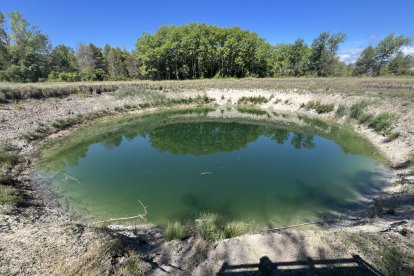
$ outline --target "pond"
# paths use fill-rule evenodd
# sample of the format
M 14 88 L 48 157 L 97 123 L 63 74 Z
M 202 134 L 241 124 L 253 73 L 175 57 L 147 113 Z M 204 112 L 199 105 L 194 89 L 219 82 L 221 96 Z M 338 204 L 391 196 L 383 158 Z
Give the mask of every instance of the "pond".
M 134 115 L 119 119 L 107 120 L 77 133 L 46 150 L 36 174 L 60 196 L 63 205 L 93 221 L 134 215 L 143 211 L 137 200 L 148 206 L 148 222 L 164 225 L 167 221 L 196 219 L 202 212 L 218 213 L 229 219 L 254 222 L 260 224 L 271 222 L 280 225 L 304 221 L 361 207 L 369 196 L 377 193 L 386 182 L 386 171 L 380 156 L 372 146 L 350 130 L 337 127 L 318 120 L 295 116 L 296 123 L 289 123 L 289 116 L 274 113 L 255 115 L 242 113 L 228 117 L 214 110 L 181 110 L 142 115 Z

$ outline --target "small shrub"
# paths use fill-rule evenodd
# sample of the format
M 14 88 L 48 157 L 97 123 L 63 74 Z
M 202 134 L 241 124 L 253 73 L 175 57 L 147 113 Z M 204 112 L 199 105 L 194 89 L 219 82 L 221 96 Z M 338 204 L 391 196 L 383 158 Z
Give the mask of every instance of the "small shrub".
M 172 223 L 168 222 L 164 232 L 164 237 L 167 241 L 174 240 L 180 240 L 184 239 L 187 235 L 187 231 L 184 225 L 177 221 L 176 221 Z
M 81 123 L 83 119 L 82 115 L 79 114 L 79 115 L 62 119 L 59 119 L 52 123 L 52 126 L 58 129 L 65 129 L 77 124 Z
M 126 261 L 122 264 L 119 272 L 123 275 L 127 276 L 131 275 L 143 275 L 143 262 L 140 257 L 137 253 L 129 249 L 128 253 L 128 257 Z
M 31 132 L 29 132 L 22 135 L 24 139 L 26 139 L 28 141 L 34 141 L 39 139 L 45 136 L 45 134 L 44 133 L 40 133 L 35 131 Z
M 139 98 L 141 101 L 149 103 L 160 102 L 164 101 L 166 97 L 164 93 L 158 90 L 149 89 L 138 86 L 133 86 L 129 85 L 131 86 L 122 86 L 117 89 L 114 94 L 114 97 L 118 99 L 129 98 Z
M 370 121 L 371 119 L 372 121 L 373 115 L 365 113 L 361 113 L 363 114 L 360 114 L 358 118 L 357 117 L 357 121 L 361 124 L 364 124 Z
M 123 112 L 124 111 L 124 107 L 116 107 L 113 109 L 117 112 Z
M 200 95 L 194 98 L 190 98 L 194 103 L 201 104 L 206 104 L 211 102 L 215 100 L 206 96 L 202 96 Z
M 388 131 L 391 127 L 395 119 L 395 115 L 385 112 L 384 113 L 380 113 L 380 114 L 373 117 L 368 121 L 368 126 L 378 132 L 384 131 L 382 132 L 384 132 Z
M 334 105 L 332 104 L 323 104 L 318 101 L 316 102 L 311 101 L 306 105 L 306 109 L 309 110 L 309 109 L 313 109 L 319 114 L 332 112 L 334 109 Z
M 238 101 L 239 104 L 244 104 L 248 103 L 259 104 L 267 103 L 269 100 L 266 98 L 262 96 L 256 96 L 254 97 L 241 97 Z
M 400 135 L 398 132 L 391 132 L 387 134 L 387 142 L 390 142 L 398 138 Z
M 15 189 L 11 187 L 7 186 L 0 185 L 0 205 L 8 205 L 12 206 L 16 204 L 18 200 L 18 198 L 15 192 Z
M 361 102 L 351 105 L 350 110 L 350 117 L 354 119 L 358 119 L 364 112 L 364 111 L 369 104 L 367 101 L 361 101 Z
M 346 115 L 347 111 L 347 107 L 344 105 L 340 105 L 340 107 L 339 105 L 336 111 L 335 114 L 337 117 L 342 117 Z

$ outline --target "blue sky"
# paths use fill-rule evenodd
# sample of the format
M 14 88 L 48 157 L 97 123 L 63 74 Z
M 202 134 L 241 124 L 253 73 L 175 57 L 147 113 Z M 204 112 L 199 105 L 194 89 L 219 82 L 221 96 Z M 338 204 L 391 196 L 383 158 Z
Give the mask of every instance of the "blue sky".
M 202 22 L 226 27 L 237 26 L 256 32 L 273 44 L 285 42 L 290 43 L 302 36 L 309 45 L 313 38 L 323 31 L 336 32 L 343 32 L 347 34 L 347 40 L 341 47 L 339 54 L 346 61 L 354 59 L 362 49 L 370 44 L 374 45 L 389 33 L 402 34 L 414 38 L 414 0 L 408 0 L 326 0 L 254 1 L 237 0 L 173 1 L 149 1 L 127 0 L 108 1 L 100 0 L 0 0 L 0 10 L 4 13 L 11 11 L 20 11 L 29 22 L 38 25 L 41 30 L 48 35 L 54 45 L 65 44 L 75 48 L 81 42 L 87 43 L 91 42 L 101 47 L 107 43 L 133 50 L 137 38 L 144 32 L 152 33 L 162 24 L 184 24 L 192 22 Z M 408 47 L 405 51 L 414 54 L 414 48 Z

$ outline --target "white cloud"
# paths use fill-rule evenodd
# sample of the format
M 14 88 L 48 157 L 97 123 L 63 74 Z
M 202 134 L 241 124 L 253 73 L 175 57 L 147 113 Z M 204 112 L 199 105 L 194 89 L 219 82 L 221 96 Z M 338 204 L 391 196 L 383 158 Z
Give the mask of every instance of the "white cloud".
M 340 60 L 346 63 L 347 64 L 354 63 L 358 58 L 362 52 L 364 48 L 348 48 L 340 51 L 338 55 Z
M 402 53 L 405 55 L 409 55 L 414 56 L 414 47 L 412 46 L 405 46 L 401 48 Z

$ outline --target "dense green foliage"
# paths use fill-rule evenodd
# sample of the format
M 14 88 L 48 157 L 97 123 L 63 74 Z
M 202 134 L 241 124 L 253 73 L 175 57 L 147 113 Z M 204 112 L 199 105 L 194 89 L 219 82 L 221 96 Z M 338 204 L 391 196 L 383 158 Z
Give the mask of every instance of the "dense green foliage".
M 201 23 L 176 26 L 162 26 L 153 34 L 144 33 L 137 41 L 135 49 L 131 52 L 121 48 L 107 45 L 102 49 L 91 43 L 87 44 L 81 43 L 75 51 L 64 45 L 52 46 L 47 35 L 40 32 L 37 27 L 30 24 L 17 12 L 8 13 L 8 20 L 0 11 L 0 81 L 20 82 L 57 81 L 73 82 L 81 81 L 124 80 L 131 79 L 172 80 L 210 78 L 273 77 L 284 76 L 316 76 L 320 77 L 356 75 L 375 75 L 386 74 L 403 75 L 412 74 L 412 57 L 402 54 L 401 47 L 410 44 L 412 39 L 402 36 L 389 35 L 374 48 L 370 46 L 364 50 L 356 64 L 347 65 L 338 58 L 337 54 L 339 46 L 346 38 L 344 33 L 331 34 L 324 32 L 314 39 L 311 45 L 307 45 L 303 39 L 299 38 L 292 44 L 271 45 L 254 32 L 243 30 L 238 27 L 226 28 Z
M 412 39 L 401 35 L 397 36 L 390 34 L 381 41 L 378 44 L 374 49 L 372 46 L 367 47 L 362 53 L 360 57 L 357 61 L 353 73 L 355 75 L 368 75 L 379 76 L 386 73 L 389 72 L 395 75 L 410 74 L 410 70 L 413 65 L 413 61 L 411 56 L 405 55 L 401 52 L 401 48 L 411 43 Z

